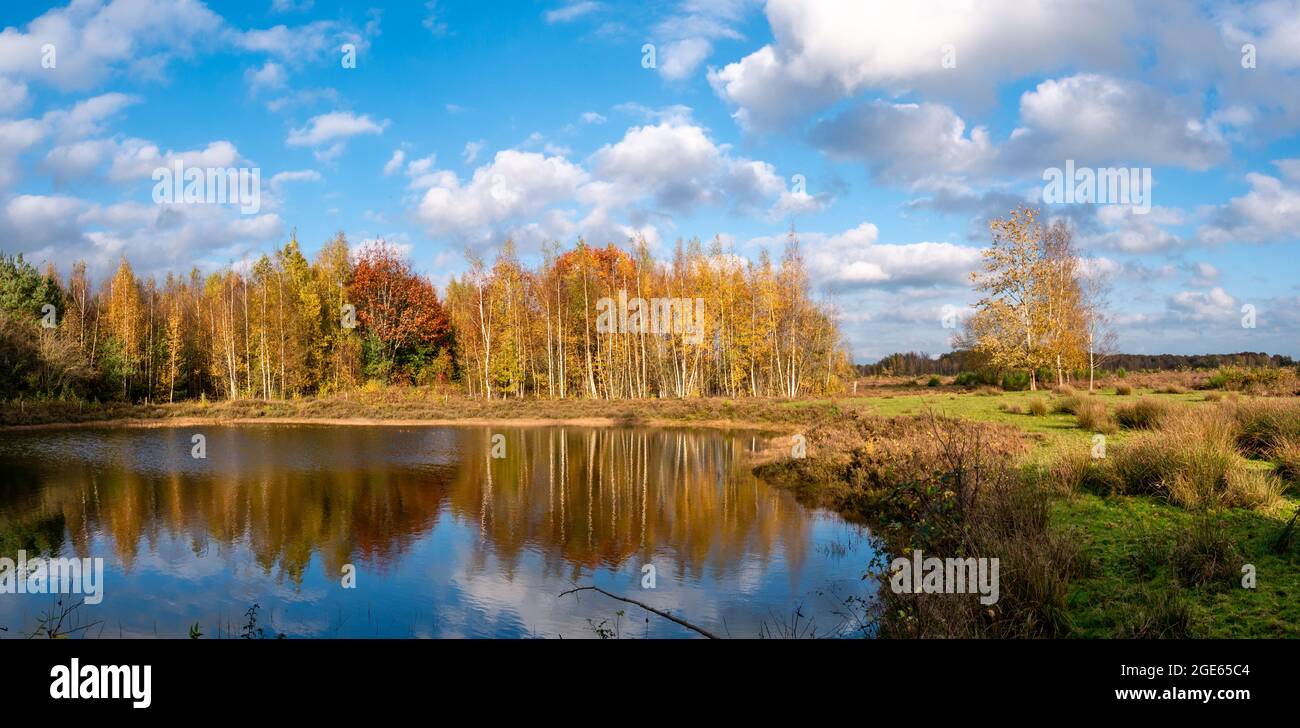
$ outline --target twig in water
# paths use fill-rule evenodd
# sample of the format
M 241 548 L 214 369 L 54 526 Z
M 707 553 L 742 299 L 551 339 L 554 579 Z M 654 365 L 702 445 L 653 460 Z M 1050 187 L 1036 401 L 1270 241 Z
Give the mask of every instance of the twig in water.
M 589 590 L 600 593 L 608 597 L 634 605 L 694 631 L 710 639 L 719 639 L 718 636 L 706 630 L 687 621 L 638 601 L 611 593 L 595 586 L 581 586 L 561 592 L 558 596 L 562 597 L 576 592 Z

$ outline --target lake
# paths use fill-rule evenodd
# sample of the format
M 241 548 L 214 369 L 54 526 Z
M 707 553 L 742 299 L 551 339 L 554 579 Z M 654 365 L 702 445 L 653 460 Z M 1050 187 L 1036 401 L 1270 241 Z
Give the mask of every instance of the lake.
M 293 637 L 692 637 L 693 631 L 593 591 L 558 596 L 576 585 L 593 585 L 666 611 L 725 637 L 861 635 L 846 602 L 869 597 L 870 583 L 861 579 L 874 553 L 865 529 L 796 502 L 790 493 L 757 480 L 743 463 L 746 450 L 763 447 L 762 436 L 698 429 L 286 425 L 202 426 L 197 427 L 89 428 L 0 432 L 0 557 L 47 555 L 103 559 L 103 601 L 82 606 L 70 617 L 88 637 L 185 637 L 196 623 L 206 638 L 240 636 L 252 607 L 265 634 Z M 0 593 L 0 636 L 26 636 L 57 596 Z M 204 459 L 193 457 L 195 434 L 203 435 Z

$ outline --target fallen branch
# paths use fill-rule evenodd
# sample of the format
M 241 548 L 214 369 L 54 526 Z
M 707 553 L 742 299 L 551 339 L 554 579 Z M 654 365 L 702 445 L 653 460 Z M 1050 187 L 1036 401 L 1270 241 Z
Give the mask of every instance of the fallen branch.
M 634 605 L 694 631 L 710 639 L 720 639 L 717 635 L 678 617 L 645 604 L 639 601 L 617 595 L 594 586 L 583 586 L 573 588 L 560 593 L 557 597 L 562 597 L 577 592 L 591 590 L 620 601 Z

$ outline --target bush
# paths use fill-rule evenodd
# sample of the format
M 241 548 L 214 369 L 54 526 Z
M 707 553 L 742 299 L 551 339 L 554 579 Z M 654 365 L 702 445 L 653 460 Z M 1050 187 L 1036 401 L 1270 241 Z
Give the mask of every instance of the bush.
M 938 387 L 941 383 L 941 379 L 937 376 L 931 376 L 927 382 L 926 387 Z
M 1104 403 L 1094 399 L 1084 398 L 1079 404 L 1075 412 L 1080 428 L 1096 432 L 1107 433 L 1114 432 L 1116 428 Z
M 1001 388 L 1006 391 L 1024 391 L 1028 389 L 1030 384 L 1030 376 L 1028 372 L 1008 372 L 1002 376 L 1000 384 Z
M 1163 419 L 1159 429 L 1141 434 L 1115 451 L 1106 461 L 1107 485 L 1112 492 L 1156 496 L 1185 507 L 1231 507 L 1266 508 L 1275 503 L 1282 490 L 1280 482 L 1265 471 L 1251 469 L 1236 448 L 1233 421 L 1222 412 L 1207 413 L 1198 411 L 1172 413 Z
M 1135 402 L 1118 405 L 1115 411 L 1115 417 L 1120 426 L 1127 429 L 1155 429 L 1163 417 L 1167 415 L 1170 409 L 1166 403 L 1149 397 L 1143 397 Z
M 1280 436 L 1269 445 L 1269 458 L 1275 463 L 1277 475 L 1293 483 L 1300 483 L 1300 437 L 1291 436 Z
M 1236 439 L 1243 451 L 1249 456 L 1266 457 L 1273 446 L 1287 440 L 1300 439 L 1300 402 L 1268 400 L 1248 400 L 1221 405 L 1230 416 L 1237 430 Z
M 1118 396 L 1128 396 L 1132 395 L 1133 391 L 1132 387 L 1128 385 L 1117 385 L 1115 388 L 1115 394 Z
M 1052 491 L 1065 494 L 1072 494 L 1080 492 L 1089 492 L 1103 494 L 1109 491 L 1108 475 L 1105 468 L 1105 460 L 1094 458 L 1090 449 L 1070 450 L 1056 460 L 1046 472 L 1047 487 Z
M 978 372 L 966 371 L 958 374 L 954 380 L 954 384 L 958 386 L 968 387 L 987 386 L 997 386 L 999 383 L 999 379 L 995 373 L 989 372 Z
M 1189 528 L 1179 534 L 1172 545 L 1169 558 L 1174 576 L 1182 585 L 1189 587 L 1208 587 L 1219 590 L 1233 585 L 1240 579 L 1243 559 L 1237 545 L 1227 533 L 1226 525 L 1208 517 L 1201 517 Z
M 1290 394 L 1295 392 L 1296 371 L 1291 369 L 1258 367 L 1222 367 L 1209 378 L 1208 386 L 1217 389 L 1261 393 Z
M 1028 405 L 1028 413 L 1035 416 L 1043 416 L 1047 414 L 1049 410 L 1048 404 L 1046 399 L 1041 397 L 1036 397 L 1029 400 Z
M 1053 411 L 1062 414 L 1076 414 L 1083 400 L 1078 394 L 1064 397 L 1056 401 L 1053 406 Z
M 1144 588 L 1141 593 L 1142 604 L 1139 608 L 1128 613 L 1127 618 L 1116 627 L 1115 637 L 1126 639 L 1187 639 L 1195 636 L 1195 621 L 1190 601 L 1176 588 L 1165 588 L 1154 591 Z

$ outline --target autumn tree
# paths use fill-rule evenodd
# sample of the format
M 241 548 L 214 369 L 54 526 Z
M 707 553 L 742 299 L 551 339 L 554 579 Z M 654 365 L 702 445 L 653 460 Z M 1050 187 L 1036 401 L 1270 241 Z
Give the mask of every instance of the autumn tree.
M 349 300 L 355 304 L 364 344 L 364 370 L 368 376 L 386 380 L 395 375 L 413 382 L 451 348 L 451 331 L 449 319 L 428 279 L 414 273 L 395 248 L 381 240 L 360 250 L 348 292 Z

